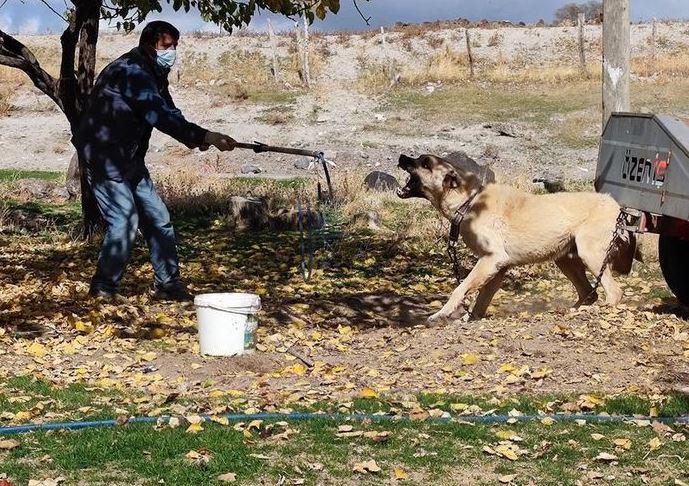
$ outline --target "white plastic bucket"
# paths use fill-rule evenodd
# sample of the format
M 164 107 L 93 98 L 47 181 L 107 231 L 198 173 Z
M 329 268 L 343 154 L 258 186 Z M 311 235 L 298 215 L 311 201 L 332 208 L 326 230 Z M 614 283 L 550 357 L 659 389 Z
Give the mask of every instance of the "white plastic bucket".
M 255 334 L 258 323 L 257 314 L 261 307 L 261 301 L 259 295 L 243 293 L 215 293 L 195 296 L 194 302 L 196 309 L 201 354 L 215 356 L 234 356 L 252 352 L 255 348 Z

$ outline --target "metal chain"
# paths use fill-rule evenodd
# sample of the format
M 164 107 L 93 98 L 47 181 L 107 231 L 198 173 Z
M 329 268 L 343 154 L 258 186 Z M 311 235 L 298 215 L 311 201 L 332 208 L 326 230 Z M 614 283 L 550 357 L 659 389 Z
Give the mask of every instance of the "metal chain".
M 460 269 L 459 260 L 457 253 L 457 243 L 450 240 L 448 240 L 447 250 L 448 254 L 453 266 L 453 272 L 456 279 L 458 285 L 461 284 L 462 278 Z
M 597 276 L 592 289 L 584 299 L 580 299 L 575 307 L 578 308 L 591 297 L 596 294 L 597 290 L 599 287 L 606 269 L 614 252 L 617 242 L 621 237 L 622 230 L 626 221 L 626 215 L 623 209 L 621 209 L 616 220 L 616 223 L 610 243 L 608 247 L 600 270 Z

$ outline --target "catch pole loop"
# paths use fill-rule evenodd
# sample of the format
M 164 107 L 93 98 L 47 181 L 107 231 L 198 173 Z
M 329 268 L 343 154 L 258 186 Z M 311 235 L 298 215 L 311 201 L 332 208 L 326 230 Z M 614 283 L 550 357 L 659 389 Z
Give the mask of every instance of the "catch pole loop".
M 256 153 L 264 153 L 269 152 L 304 156 L 313 158 L 315 163 L 320 163 L 323 169 L 328 189 L 328 197 L 331 201 L 334 196 L 333 188 L 329 170 L 329 166 L 336 167 L 335 163 L 325 158 L 324 152 L 320 151 L 314 151 L 303 149 L 276 146 L 272 146 L 256 141 L 253 143 L 235 143 L 234 148 L 253 150 Z M 313 167 L 312 163 L 309 168 Z

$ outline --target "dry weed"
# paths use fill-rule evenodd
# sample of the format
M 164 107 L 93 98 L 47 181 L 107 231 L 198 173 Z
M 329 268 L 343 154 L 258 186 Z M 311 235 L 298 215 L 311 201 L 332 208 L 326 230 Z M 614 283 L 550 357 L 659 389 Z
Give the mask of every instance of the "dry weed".
M 522 84 L 537 83 L 553 83 L 576 82 L 587 79 L 587 75 L 583 73 L 580 66 L 574 63 L 566 65 L 527 66 L 506 62 L 497 62 L 487 68 L 484 77 L 493 82 L 504 83 L 518 83 Z M 601 73 L 599 64 L 593 62 L 588 64 L 587 68 L 589 79 L 600 79 Z
M 407 70 L 402 73 L 402 82 L 413 86 L 437 81 L 451 83 L 468 79 L 469 75 L 468 59 L 465 53 L 458 52 L 447 46 L 444 50 L 431 56 L 424 67 L 419 70 Z
M 10 101 L 10 93 L 0 89 L 0 118 L 8 115 L 12 108 Z
M 498 46 L 502 43 L 503 37 L 500 33 L 496 31 L 492 35 L 489 39 L 488 44 L 486 44 L 490 47 L 494 47 Z
M 291 207 L 299 196 L 304 201 L 315 203 L 315 191 L 308 191 L 306 184 L 298 181 L 292 184 L 277 180 L 244 178 L 222 179 L 203 176 L 196 171 L 177 171 L 158 178 L 157 187 L 162 197 L 173 211 L 181 213 L 206 215 L 210 213 L 219 214 L 226 214 L 230 206 L 230 199 L 235 196 L 248 196 L 263 197 L 267 199 L 270 207 Z
M 635 57 L 632 61 L 632 72 L 641 77 L 651 77 L 655 75 L 670 77 L 680 77 L 684 78 L 689 76 L 689 53 L 683 52 L 678 52 L 672 55 L 658 56 L 655 60 L 649 56 Z

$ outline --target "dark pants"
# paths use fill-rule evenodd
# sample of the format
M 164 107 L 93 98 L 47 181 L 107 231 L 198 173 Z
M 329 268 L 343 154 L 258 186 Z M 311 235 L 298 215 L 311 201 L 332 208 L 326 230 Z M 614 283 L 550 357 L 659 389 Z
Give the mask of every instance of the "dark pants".
M 179 268 L 174 231 L 167 208 L 157 193 L 149 176 L 134 181 L 90 180 L 100 212 L 107 226 L 107 230 L 102 245 L 95 274 L 91 283 L 91 291 L 104 291 L 112 293 L 118 290 L 126 265 L 129 259 L 139 226 L 148 244 L 152 265 L 154 270 L 156 287 L 166 289 L 179 285 Z

